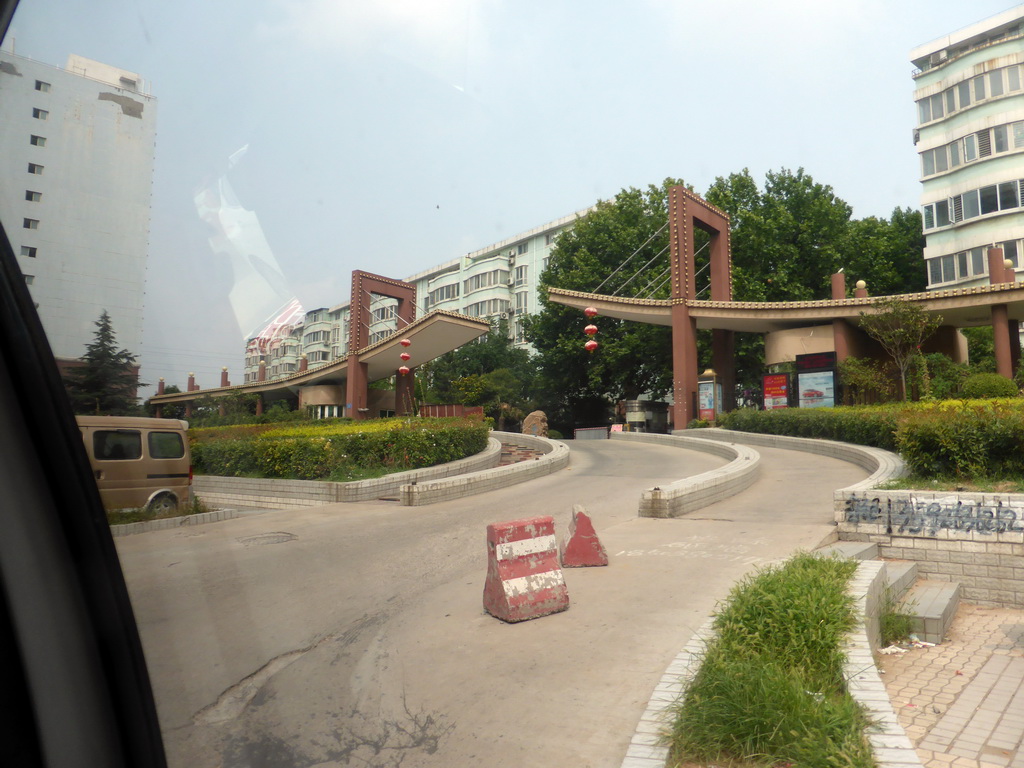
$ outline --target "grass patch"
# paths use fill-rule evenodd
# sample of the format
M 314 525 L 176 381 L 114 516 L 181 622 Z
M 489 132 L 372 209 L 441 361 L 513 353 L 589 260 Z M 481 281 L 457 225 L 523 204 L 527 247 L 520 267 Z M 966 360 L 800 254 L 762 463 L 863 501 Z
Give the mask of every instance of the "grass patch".
M 916 474 L 910 474 L 887 481 L 876 486 L 878 490 L 917 490 L 963 492 L 1008 493 L 1024 493 L 1024 480 L 1019 478 L 1015 479 L 983 477 L 975 477 L 970 479 L 951 477 L 933 477 Z
M 185 516 L 206 513 L 212 510 L 199 498 L 192 494 L 189 504 L 180 505 L 176 512 L 169 514 L 153 514 L 145 508 L 130 508 L 106 510 L 107 524 L 114 525 Z
M 674 763 L 737 763 L 770 766 L 786 763 L 813 768 L 869 768 L 875 764 L 863 731 L 868 724 L 858 704 L 845 692 L 842 644 L 855 623 L 854 602 L 846 587 L 857 566 L 854 562 L 799 554 L 780 567 L 766 569 L 736 585 L 715 620 L 717 638 L 708 645 L 702 664 L 677 710 L 670 741 Z
M 904 612 L 904 608 L 890 587 L 886 587 L 882 595 L 881 603 L 879 607 L 879 617 L 881 645 L 885 647 L 906 639 L 911 634 L 913 627 L 913 620 L 912 616 Z

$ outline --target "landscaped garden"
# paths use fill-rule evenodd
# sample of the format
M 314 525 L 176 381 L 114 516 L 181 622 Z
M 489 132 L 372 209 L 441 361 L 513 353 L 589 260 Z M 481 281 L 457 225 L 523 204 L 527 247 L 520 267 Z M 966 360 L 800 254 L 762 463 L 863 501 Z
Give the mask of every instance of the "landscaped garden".
M 485 420 L 466 418 L 393 418 L 362 421 L 335 419 L 288 424 L 254 424 L 192 429 L 189 434 L 193 466 L 197 474 L 314 480 L 353 481 L 454 461 L 479 453 L 487 446 L 489 427 Z

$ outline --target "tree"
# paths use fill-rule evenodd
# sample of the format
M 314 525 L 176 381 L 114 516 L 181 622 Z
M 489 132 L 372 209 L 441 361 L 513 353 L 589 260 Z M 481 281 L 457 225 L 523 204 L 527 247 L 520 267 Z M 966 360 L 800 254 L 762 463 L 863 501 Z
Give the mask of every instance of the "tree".
M 181 403 L 167 404 L 161 406 L 162 418 L 181 419 L 185 419 L 185 406 L 182 402 Z M 146 400 L 145 406 L 147 413 L 151 416 L 155 416 L 157 406 L 150 400 Z M 165 387 L 164 394 L 176 394 L 182 391 L 179 386 L 172 384 Z
M 551 422 L 563 426 L 605 424 L 611 403 L 621 399 L 635 399 L 646 392 L 661 398 L 671 387 L 671 332 L 668 327 L 597 317 L 599 351 L 591 355 L 584 348 L 584 328 L 589 322 L 580 311 L 548 301 L 547 287 L 611 294 L 665 298 L 669 296 L 667 206 L 668 188 L 683 182 L 668 178 L 659 186 L 624 189 L 611 201 L 599 201 L 595 210 L 577 220 L 572 229 L 562 233 L 551 252 L 548 268 L 541 274 L 539 296 L 541 311 L 525 320 L 526 335 L 537 351 L 540 376 L 540 398 Z
M 117 350 L 115 333 L 108 313 L 104 310 L 95 325 L 97 329 L 92 342 L 86 346 L 86 352 L 81 359 L 83 364 L 64 372 L 65 387 L 75 413 L 85 415 L 134 415 L 138 410 L 137 387 L 146 386 L 138 381 L 136 356 L 124 349 Z
M 930 315 L 921 308 L 904 300 L 894 297 L 890 297 L 877 301 L 874 306 L 879 311 L 875 314 L 861 313 L 860 327 L 883 347 L 893 360 L 900 375 L 900 390 L 903 401 L 907 400 L 906 374 L 915 356 L 919 355 L 921 345 L 938 329 L 942 321 L 941 317 Z
M 895 208 L 889 220 L 872 217 L 850 221 L 849 229 L 841 249 L 841 260 L 849 280 L 865 280 L 871 295 L 888 295 L 923 291 L 927 287 L 923 259 L 924 237 L 922 229 L 920 212 L 909 209 Z

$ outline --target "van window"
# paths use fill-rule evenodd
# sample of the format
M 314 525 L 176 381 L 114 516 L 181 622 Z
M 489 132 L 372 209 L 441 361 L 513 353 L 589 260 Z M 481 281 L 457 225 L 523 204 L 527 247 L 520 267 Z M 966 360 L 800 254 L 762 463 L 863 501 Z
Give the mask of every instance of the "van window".
M 142 454 L 141 432 L 134 430 L 99 430 L 94 432 L 93 443 L 93 452 L 96 460 L 135 460 L 141 458 Z
M 149 456 L 154 459 L 178 459 L 183 457 L 185 452 L 184 443 L 180 434 L 173 432 L 159 432 L 153 431 L 148 434 Z

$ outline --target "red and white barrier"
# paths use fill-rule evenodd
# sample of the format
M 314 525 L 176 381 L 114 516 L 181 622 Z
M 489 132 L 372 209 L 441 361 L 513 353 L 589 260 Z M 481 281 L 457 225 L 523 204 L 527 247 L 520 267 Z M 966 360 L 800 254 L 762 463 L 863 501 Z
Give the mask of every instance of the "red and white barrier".
M 563 567 L 607 566 L 609 561 L 607 554 L 597 535 L 592 522 L 582 505 L 574 505 L 572 521 L 567 536 L 563 541 L 560 549 L 561 563 Z
M 483 598 L 484 609 L 490 614 L 506 622 L 518 622 L 566 610 L 569 606 L 568 593 L 560 566 L 553 517 L 546 516 L 488 525 L 487 532 L 488 566 Z

